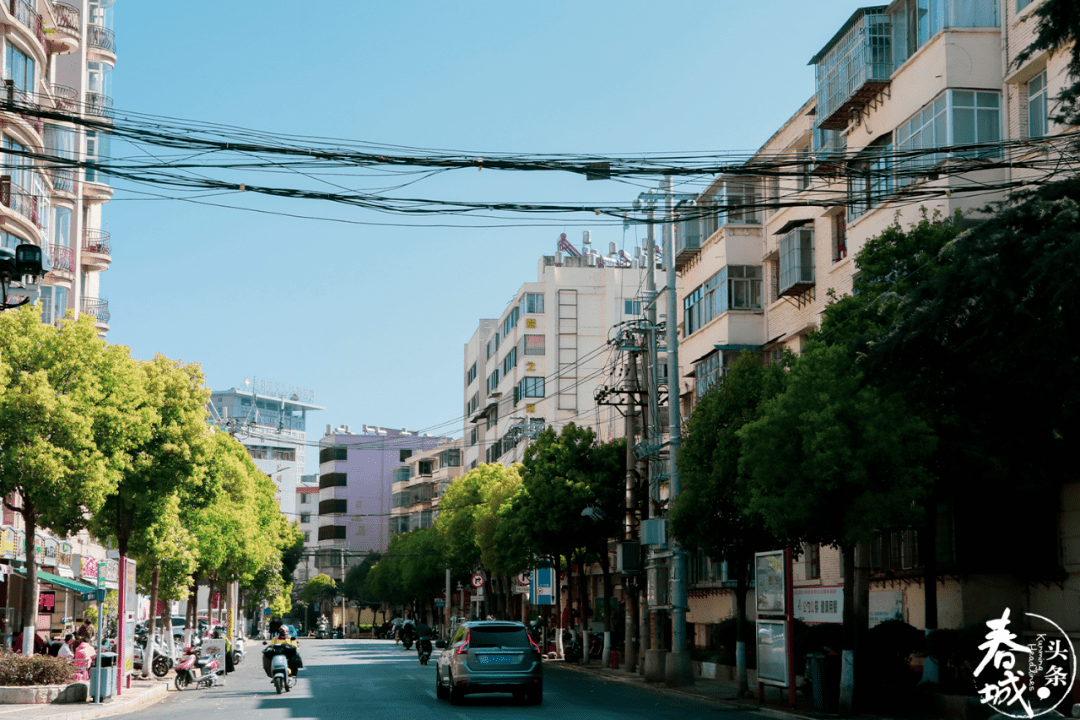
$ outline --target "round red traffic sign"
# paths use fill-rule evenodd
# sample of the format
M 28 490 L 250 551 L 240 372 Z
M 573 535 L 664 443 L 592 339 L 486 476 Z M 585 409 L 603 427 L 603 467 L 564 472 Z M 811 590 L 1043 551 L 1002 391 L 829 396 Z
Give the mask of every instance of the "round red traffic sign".
M 481 588 L 484 584 L 484 579 L 481 574 L 477 573 L 472 576 L 471 581 L 471 585 L 475 588 Z

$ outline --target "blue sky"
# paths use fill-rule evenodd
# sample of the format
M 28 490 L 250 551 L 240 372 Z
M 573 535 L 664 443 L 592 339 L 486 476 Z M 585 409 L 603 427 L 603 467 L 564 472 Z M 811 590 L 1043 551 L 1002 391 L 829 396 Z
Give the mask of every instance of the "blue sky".
M 860 4 L 844 0 L 685 1 L 579 0 L 572 2 L 431 2 L 194 0 L 177 3 L 118 0 L 114 22 L 119 59 L 111 80 L 115 110 L 291 134 L 483 153 L 488 152 L 630 154 L 648 152 L 755 150 L 813 94 L 813 67 L 806 65 Z M 110 342 L 128 345 L 137 359 L 156 354 L 201 364 L 211 388 L 241 387 L 246 376 L 310 389 L 325 411 L 309 415 L 309 439 L 319 438 L 326 424 L 368 424 L 460 435 L 464 346 L 482 317 L 498 317 L 523 281 L 534 281 L 538 256 L 552 254 L 561 231 L 580 245 L 581 229 L 591 229 L 594 245 L 632 247 L 644 230 L 615 224 L 528 218 L 509 228 L 457 217 L 431 220 L 441 227 L 419 227 L 415 219 L 313 201 L 222 195 L 195 202 L 155 198 L 145 193 L 177 196 L 173 191 L 118 182 L 103 223 L 112 235 L 113 263 L 102 279 L 101 295 L 111 302 Z M 630 202 L 650 184 L 589 181 L 571 174 L 525 175 L 463 169 L 424 179 L 399 192 L 407 196 L 494 201 Z M 327 183 L 289 173 L 251 175 L 249 183 L 321 188 Z M 157 148 L 114 143 L 113 155 L 169 154 Z M 373 187 L 387 180 L 343 175 L 334 181 L 345 187 Z M 308 472 L 317 470 L 316 453 L 310 452 Z

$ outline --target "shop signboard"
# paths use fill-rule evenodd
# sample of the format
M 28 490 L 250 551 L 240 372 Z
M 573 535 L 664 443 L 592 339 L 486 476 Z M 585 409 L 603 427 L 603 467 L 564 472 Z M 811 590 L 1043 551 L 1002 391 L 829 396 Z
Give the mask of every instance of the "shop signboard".
M 809 586 L 811 587 L 793 587 L 794 615 L 795 619 L 808 623 L 843 623 L 843 586 Z
M 43 554 L 40 559 L 42 565 L 52 567 L 57 566 L 58 542 L 55 538 L 47 537 L 44 541 Z
M 18 530 L 16 536 L 15 559 L 21 561 L 25 561 L 26 559 L 25 549 L 26 535 L 24 530 Z
M 60 573 L 69 577 L 73 559 L 72 546 L 69 542 L 61 541 L 59 544 L 57 554 L 57 566 L 63 571 L 70 571 L 67 573 Z
M 4 558 L 11 559 L 15 557 L 16 551 L 16 534 L 14 529 L 5 525 L 0 532 L 0 555 Z

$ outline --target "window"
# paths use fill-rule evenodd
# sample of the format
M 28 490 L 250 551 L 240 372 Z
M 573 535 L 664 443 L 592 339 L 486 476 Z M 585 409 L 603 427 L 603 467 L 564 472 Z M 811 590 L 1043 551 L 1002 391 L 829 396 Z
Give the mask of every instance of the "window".
M 428 476 L 432 475 L 434 467 L 434 461 L 430 460 L 422 460 L 418 462 L 418 474 L 422 476 Z
M 703 395 L 718 381 L 721 376 L 720 369 L 720 352 L 715 352 L 694 366 L 695 378 L 695 394 L 699 398 Z
M 780 239 L 778 295 L 782 295 L 790 291 L 799 292 L 807 286 L 814 284 L 814 263 L 813 228 L 803 226 L 792 230 Z
M 901 156 L 897 162 L 896 183 L 901 187 L 913 181 L 923 169 L 933 167 L 946 156 L 942 153 L 925 153 L 920 151 L 948 145 L 947 94 L 943 93 L 898 127 L 896 132 L 897 150 Z
M 1046 71 L 1044 70 L 1027 83 L 1028 119 L 1028 131 L 1027 136 L 1033 138 L 1045 136 L 1048 132 L 1047 113 Z
M 1017 12 L 1021 11 L 1034 1 L 1032 0 L 1017 0 Z
M 474 446 L 477 444 L 478 432 L 475 427 L 471 429 L 470 434 L 469 445 Z
M 310 522 L 310 513 L 300 513 L 300 521 L 303 525 Z
M 1000 104 L 1000 94 L 996 92 L 951 90 L 952 137 L 951 144 L 956 145 L 979 144 L 995 144 L 1001 140 Z M 994 146 L 957 153 L 967 157 L 999 157 L 1001 153 L 1000 147 Z
M 758 206 L 758 195 L 756 181 L 747 179 L 728 180 L 725 184 L 725 203 L 728 208 L 727 215 L 727 223 L 753 224 L 761 222 L 760 214 Z
M 300 504 L 310 504 L 310 495 L 307 493 L 302 493 L 300 496 Z
M 399 449 L 399 462 L 405 462 L 413 453 L 413 449 Z
M 475 362 L 474 362 L 467 372 L 467 376 L 466 385 L 470 384 L 476 379 L 477 375 L 477 366 Z
M 545 335 L 525 335 L 523 341 L 523 354 L 527 356 L 534 355 L 544 356 L 545 352 Z
M 890 16 L 892 23 L 892 39 L 895 66 L 898 67 L 938 33 L 947 28 L 970 27 L 999 27 L 998 3 L 994 0 L 905 0 L 894 5 Z M 1022 2 L 1025 6 L 1031 0 L 1018 0 L 1018 10 Z
M 7 79 L 11 81 L 16 91 L 23 93 L 34 93 L 35 63 L 34 59 L 12 44 L 9 38 L 6 48 L 6 61 Z
M 466 415 L 473 413 L 478 409 L 479 399 L 478 393 L 474 393 L 470 399 L 467 405 L 466 410 Z
M 842 211 L 833 216 L 832 227 L 832 258 L 833 262 L 837 262 L 847 257 L 846 236 L 847 238 L 846 219 L 846 214 Z
M 304 542 L 305 544 L 310 542 L 310 531 L 305 531 L 304 534 Z
M 637 300 L 624 300 L 624 314 L 627 315 L 636 316 L 641 315 L 641 301 Z
M 496 390 L 500 380 L 500 372 L 499 368 L 496 368 L 487 379 L 487 392 L 490 394 Z
M 526 377 L 519 382 L 517 388 L 519 398 L 541 398 L 545 397 L 545 379 L 541 377 Z
M 513 368 L 517 366 L 517 348 L 512 346 L 504 358 L 502 366 L 502 372 L 503 376 L 508 376 Z
M 811 177 L 810 152 L 808 148 L 804 148 L 797 151 L 797 155 L 799 159 L 799 173 L 796 179 L 796 191 L 802 191 L 810 187 Z
M 358 536 L 366 536 L 366 526 L 362 524 L 358 524 L 356 534 Z
M 820 544 L 810 544 L 804 543 L 803 547 L 804 559 L 804 570 L 806 579 L 815 579 L 820 578 Z
M 721 313 L 729 309 L 762 309 L 762 280 L 763 270 L 761 266 L 727 266 L 718 273 L 720 282 L 726 284 L 726 292 L 721 294 L 722 303 L 719 312 Z
M 496 332 L 487 345 L 487 360 L 494 356 L 499 346 L 501 338 L 499 333 Z
M 520 315 L 520 311 L 518 306 L 515 306 L 504 320 L 502 328 L 502 335 L 504 338 L 509 336 L 515 327 Z
M 702 325 L 703 305 L 702 301 L 703 295 L 703 286 L 699 286 L 684 298 L 684 336 L 688 336 L 697 331 Z
M 875 140 L 851 163 L 848 183 L 849 191 L 849 203 L 853 217 L 858 217 L 888 198 L 893 190 L 892 144 L 890 135 L 885 135 Z
M 544 295 L 541 293 L 526 293 L 521 304 L 524 313 L 539 314 L 544 313 Z

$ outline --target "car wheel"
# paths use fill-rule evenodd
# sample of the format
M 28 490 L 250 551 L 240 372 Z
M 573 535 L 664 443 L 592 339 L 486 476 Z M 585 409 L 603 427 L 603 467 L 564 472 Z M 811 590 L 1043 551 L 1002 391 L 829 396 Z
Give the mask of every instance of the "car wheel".
M 449 701 L 451 705 L 459 705 L 462 703 L 464 695 L 461 689 L 453 684 L 453 677 L 450 675 Z
M 440 677 L 437 668 L 436 677 L 436 697 L 441 700 L 446 700 L 449 696 L 449 692 L 447 688 L 442 685 Z
M 539 705 L 542 703 L 543 693 L 543 688 L 542 684 L 538 684 L 528 692 L 528 703 L 531 705 Z

